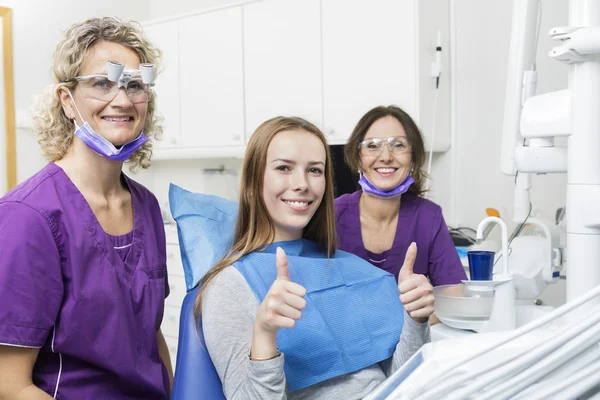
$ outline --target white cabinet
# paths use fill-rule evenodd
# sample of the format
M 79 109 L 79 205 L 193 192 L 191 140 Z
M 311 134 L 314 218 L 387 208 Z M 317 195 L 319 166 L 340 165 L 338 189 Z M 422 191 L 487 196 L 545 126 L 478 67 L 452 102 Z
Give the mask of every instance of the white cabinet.
M 324 131 L 331 143 L 344 143 L 362 115 L 375 106 L 396 104 L 413 116 L 427 135 L 422 122 L 432 119 L 432 113 L 424 112 L 423 106 L 428 109 L 433 96 L 428 95 L 428 102 L 420 103 L 422 90 L 434 91 L 433 78 L 429 77 L 430 63 L 434 58 L 438 28 L 447 41 L 448 26 L 433 26 L 438 22 L 429 17 L 435 14 L 442 14 L 438 19 L 448 18 L 447 7 L 436 8 L 433 3 L 448 3 L 443 1 L 393 0 L 322 0 L 322 27 Z M 444 126 L 441 122 L 437 124 L 436 145 L 441 150 L 449 145 L 449 120 Z M 442 95 L 446 100 L 438 98 L 438 109 L 448 105 L 448 91 Z M 422 87 L 420 80 L 421 75 L 430 86 Z
M 247 138 L 263 122 L 273 117 L 281 115 L 302 117 L 320 127 L 322 123 L 321 41 L 320 28 L 320 0 L 267 0 L 243 5 L 243 14 L 245 101 L 246 132 Z
M 170 293 L 165 302 L 165 308 L 161 326 L 161 330 L 166 340 L 171 358 L 171 363 L 175 368 L 179 331 L 179 325 L 181 309 L 186 292 L 186 287 L 177 234 L 177 229 L 175 224 L 164 225 L 165 228 L 167 253 L 167 268 Z
M 226 9 L 184 18 L 179 21 L 179 68 L 181 107 L 181 124 L 182 146 L 186 148 L 244 145 L 243 70 L 242 27 L 241 7 L 232 7 Z
M 450 145 L 449 34 L 449 0 L 261 0 L 147 24 L 147 35 L 165 52 L 165 73 L 157 80 L 158 106 L 165 119 L 165 140 L 156 153 L 156 158 L 242 157 L 249 135 L 263 122 L 278 115 L 301 116 L 321 127 L 331 144 L 344 144 L 361 116 L 375 106 L 395 104 L 406 110 L 416 121 L 423 133 L 427 150 L 431 147 L 431 133 L 435 125 L 434 151 L 447 151 Z M 439 91 L 431 74 L 431 64 L 435 59 L 438 31 L 441 37 L 443 69 Z
M 414 62 L 417 51 L 414 44 L 415 14 L 414 1 L 382 0 L 358 0 L 350 2 L 343 0 L 323 0 L 322 8 L 323 28 L 323 64 L 325 132 L 330 140 L 346 140 L 354 126 L 365 112 L 377 105 L 397 104 L 411 114 L 415 113 L 416 77 Z
M 144 36 L 148 38 L 163 53 L 162 70 L 156 80 L 154 88 L 157 95 L 156 108 L 157 106 L 157 114 L 163 118 L 163 136 L 158 146 L 162 148 L 170 148 L 177 147 L 180 143 L 180 120 L 179 116 L 180 108 L 179 94 L 180 90 L 179 83 L 179 72 L 178 45 L 179 47 L 177 20 L 164 22 L 144 26 Z

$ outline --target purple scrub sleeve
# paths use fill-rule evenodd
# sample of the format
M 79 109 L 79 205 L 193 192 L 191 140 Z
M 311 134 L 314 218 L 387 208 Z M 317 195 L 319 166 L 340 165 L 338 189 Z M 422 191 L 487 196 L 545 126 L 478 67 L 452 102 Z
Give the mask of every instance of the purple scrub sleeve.
M 0 308 L 0 343 L 28 347 L 42 347 L 50 333 L 59 313 L 64 292 L 60 264 L 60 258 L 51 228 L 37 211 L 21 203 L 9 202 L 0 204 L 0 298 L 3 304 Z
M 134 224 L 132 232 L 119 236 L 111 236 L 104 231 L 85 198 L 60 167 L 52 163 L 0 199 L 0 343 L 6 345 L 41 348 L 32 373 L 33 384 L 58 399 L 168 399 L 169 377 L 159 353 L 156 335 L 163 317 L 164 299 L 168 293 L 165 234 L 158 201 L 146 188 L 122 174 L 122 180 L 131 193 Z
M 393 274 L 398 280 L 398 274 L 409 246 L 413 240 L 417 245 L 417 256 L 414 266 L 414 273 L 426 275 L 434 286 L 459 283 L 467 277 L 452 240 L 443 217 L 441 208 L 431 201 L 410 193 L 402 194 L 396 233 L 393 243 L 392 248 L 382 253 L 373 253 L 365 249 L 361 231 L 359 202 L 362 191 L 352 193 L 343 195 L 335 200 L 335 211 L 338 249 L 352 253 Z

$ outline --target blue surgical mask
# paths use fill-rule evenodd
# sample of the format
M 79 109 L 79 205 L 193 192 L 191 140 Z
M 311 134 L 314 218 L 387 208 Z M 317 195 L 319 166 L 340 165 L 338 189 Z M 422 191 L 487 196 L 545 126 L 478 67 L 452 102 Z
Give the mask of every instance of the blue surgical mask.
M 109 141 L 94 131 L 87 121 L 82 126 L 78 126 L 76 121 L 74 119 L 75 126 L 76 128 L 74 134 L 84 142 L 91 150 L 100 155 L 111 160 L 124 162 L 149 139 L 146 136 L 142 131 L 137 138 L 117 148 Z
M 414 181 L 413 177 L 409 174 L 400 184 L 389 190 L 384 191 L 380 189 L 367 179 L 365 175 L 361 173 L 360 178 L 358 182 L 362 188 L 364 192 L 375 197 L 382 198 L 392 198 L 403 194 L 408 191 L 409 187 Z

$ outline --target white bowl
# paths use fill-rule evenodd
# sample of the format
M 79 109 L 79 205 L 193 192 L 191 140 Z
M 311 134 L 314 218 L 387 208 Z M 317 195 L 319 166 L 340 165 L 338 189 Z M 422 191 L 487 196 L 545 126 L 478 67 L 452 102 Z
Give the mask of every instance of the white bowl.
M 438 318 L 487 320 L 490 316 L 493 300 L 493 291 L 475 292 L 469 290 L 463 283 L 454 285 L 446 285 L 434 287 L 433 291 L 435 298 L 435 313 Z

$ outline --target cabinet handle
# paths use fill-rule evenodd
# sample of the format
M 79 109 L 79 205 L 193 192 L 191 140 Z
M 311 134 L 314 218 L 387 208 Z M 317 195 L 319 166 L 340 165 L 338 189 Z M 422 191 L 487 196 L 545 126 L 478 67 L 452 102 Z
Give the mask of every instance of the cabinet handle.
M 241 137 L 239 134 L 237 134 L 232 137 L 233 141 L 238 142 L 240 141 Z

